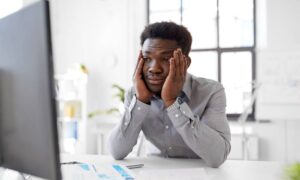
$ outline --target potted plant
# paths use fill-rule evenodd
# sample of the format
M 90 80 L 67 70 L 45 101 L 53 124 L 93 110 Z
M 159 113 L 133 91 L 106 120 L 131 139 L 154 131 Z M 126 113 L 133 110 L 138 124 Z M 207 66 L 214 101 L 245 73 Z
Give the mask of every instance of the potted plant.
M 93 111 L 89 113 L 88 114 L 88 118 L 91 119 L 95 117 L 95 116 L 102 115 L 109 115 L 117 113 L 117 114 L 121 114 L 121 108 L 119 107 L 111 107 L 113 108 L 105 109 L 100 109 Z M 125 89 L 122 87 L 116 84 L 114 84 L 113 83 L 112 88 L 117 90 L 117 92 L 113 97 L 118 99 L 122 105 L 123 105 L 125 98 Z

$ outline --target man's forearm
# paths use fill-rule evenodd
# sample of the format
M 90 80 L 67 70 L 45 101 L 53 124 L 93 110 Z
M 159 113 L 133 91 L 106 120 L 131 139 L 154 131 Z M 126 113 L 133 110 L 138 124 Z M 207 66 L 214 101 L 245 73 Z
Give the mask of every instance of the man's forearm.
M 213 167 L 217 167 L 221 165 L 226 159 L 230 151 L 230 142 L 218 132 L 215 130 L 211 128 L 202 122 L 197 123 L 192 126 L 186 120 L 186 123 L 176 127 L 177 130 L 182 137 L 186 144 L 201 158 L 210 166 Z
M 167 112 L 170 118 L 178 132 L 182 137 L 185 142 L 200 158 L 204 159 L 209 166 L 213 167 L 217 167 L 225 161 L 230 150 L 230 133 L 226 118 L 223 113 L 218 114 L 214 114 L 215 117 L 211 117 L 210 121 L 219 124 L 212 124 L 213 127 L 217 127 L 220 129 L 214 129 L 206 124 L 204 122 L 200 121 L 199 117 L 194 115 L 185 103 L 180 109 L 182 110 L 176 109 L 171 112 Z
M 143 121 L 145 118 L 149 109 L 149 105 L 147 105 L 137 100 L 132 100 L 137 102 L 132 102 L 132 109 L 128 107 L 125 112 L 120 123 L 114 128 L 109 137 L 109 148 L 112 155 L 115 159 L 122 159 L 126 157 L 132 150 L 133 147 L 137 142 L 138 137 L 141 130 Z
M 137 126 L 132 123 L 132 125 L 128 125 L 131 127 L 128 127 L 123 133 L 122 129 L 126 128 L 124 124 L 124 122 L 122 122 L 113 129 L 109 136 L 109 148 L 110 152 L 115 159 L 123 159 L 131 152 L 134 145 L 136 144 L 139 133 L 141 129 L 141 127 L 140 126 L 134 127 L 131 126 Z

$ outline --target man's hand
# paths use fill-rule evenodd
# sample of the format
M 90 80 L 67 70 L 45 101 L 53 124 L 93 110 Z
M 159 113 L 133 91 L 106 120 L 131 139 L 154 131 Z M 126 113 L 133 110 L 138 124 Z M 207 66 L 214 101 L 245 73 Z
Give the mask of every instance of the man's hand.
M 144 103 L 150 104 L 149 103 L 151 98 L 153 94 L 153 93 L 150 92 L 145 83 L 143 79 L 143 75 L 144 58 L 143 60 L 141 50 L 139 55 L 138 62 L 135 72 L 134 77 L 134 85 L 136 93 L 136 95 L 137 99 Z
M 174 103 L 182 90 L 185 80 L 187 68 L 187 60 L 185 56 L 182 53 L 181 49 L 177 49 L 173 52 L 173 56 L 174 57 L 170 58 L 170 66 L 169 73 L 162 88 L 161 97 L 164 101 L 165 107 L 168 107 Z

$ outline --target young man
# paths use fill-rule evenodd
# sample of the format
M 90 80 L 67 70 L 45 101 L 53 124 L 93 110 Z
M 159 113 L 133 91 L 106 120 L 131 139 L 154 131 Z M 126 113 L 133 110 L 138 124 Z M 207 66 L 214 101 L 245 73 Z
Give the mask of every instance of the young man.
M 148 25 L 141 34 L 141 43 L 142 49 L 140 53 L 134 76 L 134 86 L 127 92 L 125 103 L 125 112 L 120 123 L 114 129 L 111 133 L 109 139 L 109 145 L 112 156 L 116 159 L 123 159 L 131 152 L 133 147 L 137 142 L 138 134 L 142 131 L 147 139 L 160 150 L 161 154 L 167 157 L 202 158 L 210 167 L 218 167 L 225 161 L 230 151 L 230 132 L 225 112 L 226 102 L 224 90 L 221 84 L 215 81 L 202 78 L 197 78 L 187 73 L 187 69 L 191 62 L 189 55 L 191 47 L 192 38 L 188 30 L 184 27 L 171 22 L 161 22 Z

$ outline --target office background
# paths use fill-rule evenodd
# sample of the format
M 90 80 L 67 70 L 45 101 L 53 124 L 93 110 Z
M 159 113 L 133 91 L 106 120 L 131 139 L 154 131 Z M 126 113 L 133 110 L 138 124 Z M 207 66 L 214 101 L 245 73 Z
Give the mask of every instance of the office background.
M 126 88 L 131 84 L 131 79 L 139 47 L 139 34 L 147 23 L 147 0 L 50 0 L 52 24 L 52 33 L 56 74 L 63 73 L 76 62 L 84 63 L 89 68 L 89 75 L 87 91 L 87 111 L 92 111 L 100 108 L 104 109 L 115 105 L 117 101 L 111 98 L 113 94 L 111 84 L 116 83 Z M 262 81 L 267 85 L 260 90 L 256 105 L 256 121 L 246 123 L 259 138 L 258 160 L 272 160 L 293 161 L 300 158 L 300 143 L 297 139 L 300 135 L 300 117 L 299 113 L 300 103 L 300 85 L 298 68 L 300 63 L 300 25 L 296 22 L 300 17 L 300 1 L 294 0 L 257 0 L 256 5 L 257 24 L 256 29 L 257 36 L 256 57 L 256 76 L 258 81 Z M 95 137 L 90 135 L 87 152 L 96 153 Z M 99 116 L 95 118 L 100 121 L 104 118 L 115 118 L 107 116 Z M 22 5 L 27 5 L 35 0 L 24 0 Z M 230 122 L 232 127 L 238 127 L 238 123 Z M 93 127 L 93 121 L 88 126 Z

